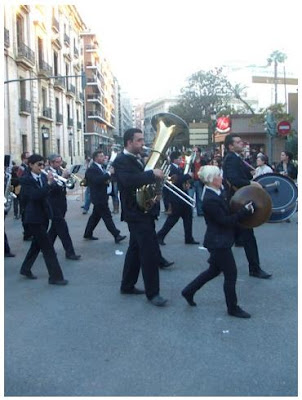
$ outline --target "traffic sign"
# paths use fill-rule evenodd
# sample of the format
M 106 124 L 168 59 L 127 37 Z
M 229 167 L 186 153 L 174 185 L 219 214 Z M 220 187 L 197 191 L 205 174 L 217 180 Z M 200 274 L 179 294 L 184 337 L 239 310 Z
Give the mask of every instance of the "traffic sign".
M 277 130 L 279 134 L 285 136 L 289 134 L 291 130 L 291 125 L 289 121 L 280 121 L 277 126 Z

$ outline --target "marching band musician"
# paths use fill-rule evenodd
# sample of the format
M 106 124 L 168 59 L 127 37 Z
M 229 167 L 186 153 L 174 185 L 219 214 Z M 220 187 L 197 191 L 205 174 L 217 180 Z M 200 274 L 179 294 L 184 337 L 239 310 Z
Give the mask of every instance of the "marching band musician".
M 192 234 L 192 222 L 193 216 L 192 207 L 183 201 L 177 196 L 169 191 L 168 200 L 171 205 L 171 212 L 168 216 L 163 226 L 157 233 L 157 237 L 160 245 L 165 245 L 164 239 L 166 236 L 178 221 L 180 217 L 183 219 L 184 230 L 185 236 L 185 244 L 199 244 L 199 242 L 195 241 Z M 184 186 L 187 181 L 191 179 L 191 174 L 183 174 L 183 170 L 178 166 L 181 162 L 181 157 L 179 152 L 175 151 L 170 154 L 171 166 L 169 174 L 171 178 L 173 183 L 180 189 L 185 192 Z
M 196 199 L 196 204 L 197 216 L 203 216 L 203 214 L 201 196 L 203 188 L 203 184 L 200 179 L 199 180 L 198 173 L 199 171 L 202 166 L 206 165 L 206 163 L 201 154 L 201 149 L 198 147 L 194 147 L 192 151 L 196 154 L 194 161 L 192 164 L 191 168 L 191 172 L 193 173 L 192 183 L 192 187 L 189 191 L 190 196 L 194 198 L 194 194 Z
M 223 271 L 224 276 L 224 288 L 225 298 L 229 315 L 240 318 L 250 318 L 250 314 L 241 309 L 238 305 L 236 292 L 237 268 L 231 248 L 234 242 L 234 228 L 238 221 L 254 212 L 254 210 L 252 202 L 243 206 L 236 214 L 231 215 L 228 203 L 221 189 L 222 185 L 222 176 L 218 167 L 207 165 L 202 168 L 199 172 L 199 176 L 205 185 L 204 190 L 203 203 L 203 207 L 207 228 L 204 239 L 204 245 L 210 253 L 210 257 L 208 261 L 210 265 L 208 269 L 199 274 L 196 278 L 183 289 L 182 294 L 183 296 L 191 306 L 197 306 L 193 298 L 196 291 L 209 281 L 216 277 Z
M 61 181 L 60 184 L 54 182 L 52 190 L 49 195 L 49 200 L 51 204 L 53 212 L 53 216 L 51 226 L 48 232 L 49 237 L 53 245 L 58 235 L 65 251 L 65 255 L 67 259 L 74 260 L 79 260 L 81 256 L 76 254 L 74 248 L 69 232 L 67 223 L 65 219 L 65 215 L 67 211 L 66 188 L 65 183 Z M 62 162 L 62 157 L 57 154 L 53 154 L 48 157 L 49 163 L 48 170 L 62 177 L 62 172 L 61 168 Z M 65 178 L 68 178 L 64 170 L 64 172 Z
M 112 234 L 115 240 L 115 243 L 119 243 L 127 237 L 120 235 L 120 231 L 116 227 L 113 221 L 112 216 L 108 204 L 108 198 L 109 196 L 107 192 L 108 182 L 112 173 L 114 173 L 114 168 L 111 166 L 107 172 L 104 166 L 105 156 L 102 150 L 97 150 L 92 154 L 93 162 L 86 172 L 85 177 L 90 190 L 91 201 L 94 206 L 93 211 L 87 223 L 84 234 L 84 238 L 88 240 L 98 240 L 98 237 L 93 236 L 93 232 L 100 220 L 103 218 L 107 230 Z
M 229 200 L 235 192 L 234 187 L 238 189 L 244 186 L 251 185 L 259 186 L 259 183 L 251 181 L 253 177 L 247 165 L 242 161 L 241 156 L 244 144 L 241 138 L 235 134 L 228 134 L 225 139 L 225 149 L 227 150 L 227 154 L 224 159 L 223 164 L 223 178 L 229 185 Z M 237 227 L 235 235 L 244 248 L 249 265 L 249 275 L 257 278 L 266 279 L 270 278 L 272 274 L 267 273 L 260 268 L 260 263 L 257 243 L 253 229 Z
M 19 196 L 19 200 L 20 212 L 23 229 L 23 240 L 25 241 L 29 241 L 32 239 L 32 235 L 29 233 L 29 229 L 26 223 L 24 223 L 24 204 L 22 196 L 22 192 L 20 192 Z M 29 155 L 30 157 L 30 152 L 23 152 L 21 155 L 21 163 L 17 171 L 17 177 L 20 178 L 23 176 L 27 175 L 29 173 L 28 160 Z
M 20 178 L 21 188 L 24 204 L 24 222 L 28 224 L 29 230 L 33 237 L 30 247 L 20 269 L 20 274 L 29 279 L 38 279 L 31 270 L 34 263 L 41 249 L 49 274 L 49 284 L 61 285 L 65 285 L 69 282 L 63 278 L 63 274 L 52 243 L 47 233 L 49 221 L 53 216 L 52 208 L 49 199 L 49 195 L 55 186 L 53 174 L 49 172 L 47 176 L 41 174 L 41 170 L 44 166 L 44 159 L 41 155 L 33 154 L 28 159 L 28 164 L 30 170 L 28 174 Z
M 142 131 L 137 128 L 130 128 L 124 134 L 124 151 L 118 155 L 113 163 L 120 193 L 121 207 L 121 220 L 127 222 L 130 235 L 129 246 L 125 258 L 121 285 L 120 289 L 122 294 L 138 295 L 145 293 L 148 300 L 155 306 L 165 306 L 167 300 L 160 296 L 159 277 L 159 267 L 167 267 L 173 264 L 173 262 L 169 262 L 162 257 L 156 235 L 155 228 L 155 220 L 158 216 L 160 207 L 158 200 L 149 211 L 145 212 L 140 209 L 136 200 L 136 190 L 144 185 L 153 184 L 157 181 L 162 180 L 164 175 L 162 169 L 156 169 L 145 171 L 141 156 L 144 150 L 144 139 Z M 135 287 L 139 274 L 141 268 L 145 288 L 145 291 Z

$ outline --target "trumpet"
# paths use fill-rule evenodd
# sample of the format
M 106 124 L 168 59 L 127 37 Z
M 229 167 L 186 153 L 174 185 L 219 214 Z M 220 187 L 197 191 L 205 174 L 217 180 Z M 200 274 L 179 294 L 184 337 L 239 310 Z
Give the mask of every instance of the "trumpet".
M 77 180 L 81 185 L 81 183 L 83 179 L 78 176 L 74 173 L 71 173 L 67 179 L 71 182 L 69 183 L 73 182 L 74 186 L 76 183 Z M 66 172 L 68 170 L 60 166 L 60 168 L 62 172 Z
M 51 172 L 53 176 L 56 183 L 60 186 L 64 186 L 64 185 L 69 189 L 73 189 L 75 185 L 74 181 L 68 178 L 68 179 L 61 176 L 51 170 L 47 171 L 43 169 L 41 169 L 41 172 L 46 175 L 48 175 L 48 172 Z

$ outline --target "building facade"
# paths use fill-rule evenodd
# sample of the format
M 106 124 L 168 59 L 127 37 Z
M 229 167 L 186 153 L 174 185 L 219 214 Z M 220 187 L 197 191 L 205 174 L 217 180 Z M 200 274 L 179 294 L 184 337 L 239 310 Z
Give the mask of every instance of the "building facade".
M 83 107 L 84 101 L 81 78 L 81 51 L 82 46 L 80 33 L 87 28 L 74 6 L 56 5 L 13 5 L 4 7 L 4 32 L 5 36 L 4 47 L 4 152 L 10 154 L 15 161 L 19 163 L 21 152 L 38 153 L 46 157 L 50 154 L 55 152 L 59 153 L 68 164 L 82 163 L 84 155 L 83 138 Z

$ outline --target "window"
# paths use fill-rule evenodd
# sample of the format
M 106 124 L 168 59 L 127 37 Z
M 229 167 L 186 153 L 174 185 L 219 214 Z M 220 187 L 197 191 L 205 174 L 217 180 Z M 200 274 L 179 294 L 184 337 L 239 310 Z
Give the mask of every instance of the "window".
M 17 14 L 16 28 L 17 26 L 17 41 L 18 49 L 23 43 L 24 45 L 24 21 L 23 17 L 19 14 L 18 16 Z

